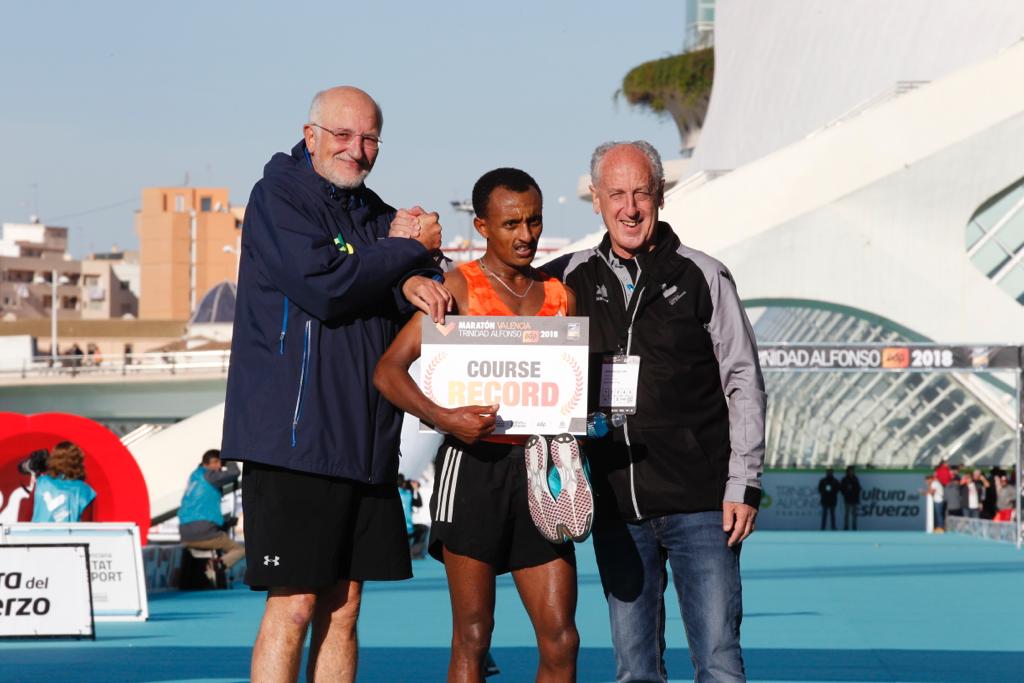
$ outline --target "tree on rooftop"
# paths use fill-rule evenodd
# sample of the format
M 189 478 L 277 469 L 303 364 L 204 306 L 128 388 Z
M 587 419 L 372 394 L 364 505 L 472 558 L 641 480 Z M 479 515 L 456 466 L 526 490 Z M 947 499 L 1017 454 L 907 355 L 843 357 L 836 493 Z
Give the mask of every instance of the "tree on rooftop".
M 703 123 L 709 101 L 714 72 L 714 55 L 712 47 L 645 62 L 635 67 L 627 73 L 616 96 L 622 95 L 631 105 L 646 108 L 655 113 L 672 115 L 679 131 L 683 149 L 692 148 L 695 143 L 695 137 Z

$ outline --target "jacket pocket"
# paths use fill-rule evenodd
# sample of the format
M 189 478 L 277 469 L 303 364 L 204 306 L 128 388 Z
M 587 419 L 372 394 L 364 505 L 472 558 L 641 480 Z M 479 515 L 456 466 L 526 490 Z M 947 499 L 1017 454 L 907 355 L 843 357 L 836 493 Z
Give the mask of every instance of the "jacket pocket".
M 714 509 L 721 504 L 725 481 L 724 473 L 711 456 L 705 450 L 690 428 L 678 427 L 673 429 L 650 429 L 643 432 L 643 444 L 639 449 L 635 447 L 633 452 L 641 454 L 642 459 L 638 459 L 638 481 L 642 491 L 638 494 L 647 500 L 646 506 L 641 499 L 641 508 L 646 512 L 660 514 Z
M 303 397 L 308 374 L 308 370 L 310 362 L 310 350 L 311 320 L 306 320 L 304 327 L 304 335 L 303 350 L 297 394 L 293 416 L 291 434 L 291 446 L 294 448 L 297 442 L 297 430 L 301 416 L 302 404 Z M 284 334 L 282 331 L 282 345 Z

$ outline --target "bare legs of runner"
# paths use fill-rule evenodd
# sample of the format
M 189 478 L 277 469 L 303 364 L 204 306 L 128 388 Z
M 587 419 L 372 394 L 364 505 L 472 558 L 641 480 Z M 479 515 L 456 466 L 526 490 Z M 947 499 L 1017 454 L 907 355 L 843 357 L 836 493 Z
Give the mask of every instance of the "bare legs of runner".
M 535 631 L 540 658 L 536 681 L 545 683 L 575 680 L 579 638 L 574 621 L 576 605 L 576 569 L 564 559 L 557 559 L 542 565 L 513 571 L 512 575 Z M 476 683 L 483 680 L 482 667 L 489 648 L 494 623 L 495 589 L 495 571 L 491 565 L 465 556 L 455 554 L 444 548 L 444 555 L 453 612 L 453 635 L 448 677 L 449 682 Z

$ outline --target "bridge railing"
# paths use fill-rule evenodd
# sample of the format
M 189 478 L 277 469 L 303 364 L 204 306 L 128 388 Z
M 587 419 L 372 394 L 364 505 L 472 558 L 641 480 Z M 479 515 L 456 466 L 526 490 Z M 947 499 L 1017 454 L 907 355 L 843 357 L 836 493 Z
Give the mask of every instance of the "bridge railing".
M 230 358 L 230 351 L 225 350 L 209 351 L 149 352 L 97 357 L 84 355 L 38 356 L 18 362 L 9 360 L 0 363 L 0 381 L 12 382 L 22 379 L 53 378 L 65 378 L 116 376 L 157 375 L 218 372 L 226 374 Z

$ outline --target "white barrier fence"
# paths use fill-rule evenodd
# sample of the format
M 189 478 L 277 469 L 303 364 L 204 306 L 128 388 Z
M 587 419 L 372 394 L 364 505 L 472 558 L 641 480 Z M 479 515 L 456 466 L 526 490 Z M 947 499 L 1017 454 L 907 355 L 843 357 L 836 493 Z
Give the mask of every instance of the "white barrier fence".
M 1007 543 L 1017 543 L 1017 525 L 1009 522 L 997 522 L 977 518 L 957 517 L 946 517 L 946 532 L 955 532 Z

